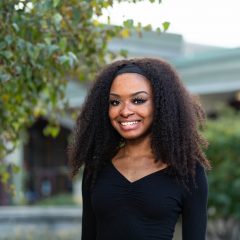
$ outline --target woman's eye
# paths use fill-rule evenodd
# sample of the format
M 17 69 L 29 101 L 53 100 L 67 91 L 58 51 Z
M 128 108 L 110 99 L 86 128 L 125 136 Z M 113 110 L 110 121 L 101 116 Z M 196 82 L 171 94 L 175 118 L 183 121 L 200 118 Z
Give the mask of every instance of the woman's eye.
M 110 105 L 115 106 L 119 105 L 120 101 L 116 100 L 111 100 L 109 101 Z
M 146 102 L 146 100 L 141 98 L 135 98 L 134 100 L 133 98 L 133 103 L 137 104 L 141 104 L 145 102 Z

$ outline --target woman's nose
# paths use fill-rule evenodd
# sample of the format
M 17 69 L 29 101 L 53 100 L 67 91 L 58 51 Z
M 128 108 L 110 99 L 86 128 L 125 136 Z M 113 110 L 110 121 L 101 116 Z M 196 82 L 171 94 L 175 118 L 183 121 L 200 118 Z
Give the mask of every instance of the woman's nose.
M 129 104 L 123 104 L 122 108 L 120 112 L 120 113 L 123 117 L 127 117 L 133 114 L 134 113 L 132 109 L 130 108 Z

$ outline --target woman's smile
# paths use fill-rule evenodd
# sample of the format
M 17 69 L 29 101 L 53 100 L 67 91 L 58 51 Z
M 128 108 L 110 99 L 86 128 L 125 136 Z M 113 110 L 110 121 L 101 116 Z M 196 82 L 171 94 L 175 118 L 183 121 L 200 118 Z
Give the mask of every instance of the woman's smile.
M 140 120 L 136 121 L 126 121 L 120 122 L 121 127 L 123 131 L 127 131 L 134 130 L 138 128 L 140 126 L 141 122 Z

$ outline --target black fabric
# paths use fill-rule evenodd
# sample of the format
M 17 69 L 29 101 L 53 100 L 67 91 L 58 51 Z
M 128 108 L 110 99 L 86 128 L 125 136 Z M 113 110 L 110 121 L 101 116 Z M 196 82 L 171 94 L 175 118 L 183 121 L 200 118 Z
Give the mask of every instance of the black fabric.
M 82 227 L 82 240 L 172 240 L 176 223 L 180 215 L 182 215 L 182 240 L 205 240 L 207 217 L 207 202 L 208 188 L 206 175 L 203 167 L 198 164 L 196 168 L 196 183 L 198 187 L 196 188 L 193 182 L 190 185 L 190 191 L 188 191 L 173 178 L 168 173 L 169 169 L 167 168 L 148 175 L 132 183 L 127 180 L 114 166 L 111 162 L 101 171 L 94 189 L 90 192 L 87 187 L 88 183 L 83 184 L 83 204 Z
M 114 78 L 119 75 L 125 73 L 137 73 L 141 75 L 142 75 L 147 78 L 145 73 L 144 72 L 141 68 L 134 64 L 127 64 L 123 66 L 116 72 L 116 75 L 115 73 Z

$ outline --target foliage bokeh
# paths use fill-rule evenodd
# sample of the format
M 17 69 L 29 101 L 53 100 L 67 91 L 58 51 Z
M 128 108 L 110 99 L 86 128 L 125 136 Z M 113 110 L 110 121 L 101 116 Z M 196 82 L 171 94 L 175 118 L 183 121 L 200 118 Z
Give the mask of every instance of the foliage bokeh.
M 209 147 L 206 153 L 212 164 L 212 170 L 208 173 L 209 189 L 209 213 L 210 217 L 214 217 L 227 218 L 232 217 L 240 220 L 240 147 L 239 148 L 240 140 L 240 113 L 228 112 L 219 117 L 217 120 L 209 120 L 207 124 L 207 128 L 205 132 L 205 135 L 209 142 Z

